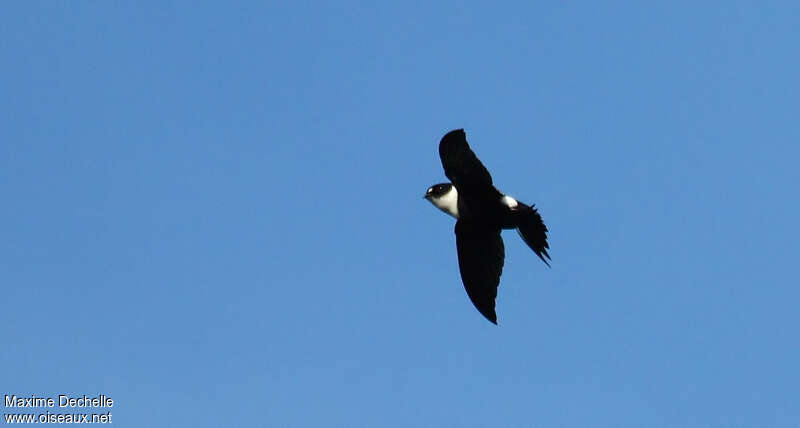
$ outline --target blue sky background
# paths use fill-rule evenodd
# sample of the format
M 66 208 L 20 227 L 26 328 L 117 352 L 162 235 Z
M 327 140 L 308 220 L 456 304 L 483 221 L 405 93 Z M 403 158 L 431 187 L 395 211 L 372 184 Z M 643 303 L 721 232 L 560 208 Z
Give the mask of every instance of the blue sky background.
M 800 362 L 797 262 L 799 252 L 800 8 L 796 2 L 624 2 L 556 4 L 506 3 L 243 2 L 30 2 L 6 3 L 0 22 L 2 54 L 0 118 L 0 280 L 3 289 L 0 316 L 0 395 L 106 394 L 114 398 L 113 423 L 122 427 L 317 426 L 764 427 L 800 424 Z M 420 198 L 428 185 L 445 180 L 436 148 L 443 133 L 462 126 L 501 190 L 538 206 L 549 228 L 553 268 L 548 270 L 513 232 L 505 232 L 507 258 L 498 298 L 499 328 L 489 323 L 472 307 L 459 280 L 452 221 Z

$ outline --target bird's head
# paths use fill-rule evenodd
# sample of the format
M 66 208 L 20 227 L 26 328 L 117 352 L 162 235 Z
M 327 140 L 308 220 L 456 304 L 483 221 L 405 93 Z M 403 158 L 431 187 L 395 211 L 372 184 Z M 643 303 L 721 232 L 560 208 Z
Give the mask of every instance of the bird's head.
M 458 193 L 455 186 L 451 183 L 439 183 L 428 188 L 424 196 L 425 199 L 444 212 L 458 219 Z

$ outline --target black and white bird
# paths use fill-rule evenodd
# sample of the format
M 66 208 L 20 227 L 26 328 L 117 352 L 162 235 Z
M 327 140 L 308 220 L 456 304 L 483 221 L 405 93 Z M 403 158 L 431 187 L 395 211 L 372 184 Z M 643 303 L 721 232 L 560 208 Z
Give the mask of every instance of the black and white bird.
M 424 198 L 441 210 L 457 219 L 455 230 L 459 266 L 463 284 L 471 301 L 481 314 L 496 325 L 495 300 L 504 262 L 504 246 L 501 234 L 501 229 L 516 229 L 524 241 L 545 264 L 549 265 L 547 229 L 534 205 L 527 205 L 501 192 L 493 186 L 491 175 L 469 147 L 463 128 L 447 133 L 440 141 L 439 152 L 445 174 L 452 182 L 433 185 L 427 189 Z

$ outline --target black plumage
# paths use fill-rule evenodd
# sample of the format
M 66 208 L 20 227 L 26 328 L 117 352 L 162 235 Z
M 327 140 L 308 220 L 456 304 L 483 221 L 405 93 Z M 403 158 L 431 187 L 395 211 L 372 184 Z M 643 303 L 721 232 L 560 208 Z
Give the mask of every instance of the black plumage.
M 465 133 L 461 128 L 448 133 L 440 140 L 439 153 L 445 173 L 452 183 L 437 184 L 428 189 L 425 197 L 442 210 L 457 218 L 455 229 L 459 268 L 464 286 L 470 299 L 479 312 L 492 322 L 497 323 L 495 300 L 504 262 L 504 246 L 501 234 L 502 229 L 517 229 L 526 244 L 549 266 L 547 230 L 537 210 L 533 207 L 506 196 L 494 187 L 490 173 L 477 157 L 468 145 Z

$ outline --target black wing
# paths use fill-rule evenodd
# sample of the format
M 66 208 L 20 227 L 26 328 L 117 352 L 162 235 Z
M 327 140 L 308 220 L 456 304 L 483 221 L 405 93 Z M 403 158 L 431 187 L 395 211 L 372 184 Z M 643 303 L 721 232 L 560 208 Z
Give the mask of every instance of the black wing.
M 462 220 L 456 223 L 455 229 L 459 266 L 463 284 L 471 301 L 481 314 L 493 323 L 498 324 L 495 309 L 495 300 L 504 262 L 504 246 L 499 229 L 490 229 L 477 224 Z
M 440 140 L 439 152 L 443 167 L 446 175 L 455 186 L 459 194 L 459 210 L 463 211 L 460 215 L 470 217 L 479 217 L 485 214 L 482 210 L 490 209 L 502 194 L 493 186 L 491 175 L 485 167 L 470 148 L 467 142 L 463 128 L 448 133 Z
M 439 147 L 439 153 L 446 176 L 455 184 L 460 191 L 462 187 L 473 186 L 492 186 L 492 179 L 490 174 L 474 153 L 470 148 L 467 142 L 465 133 L 462 128 L 448 133 L 441 139 Z

